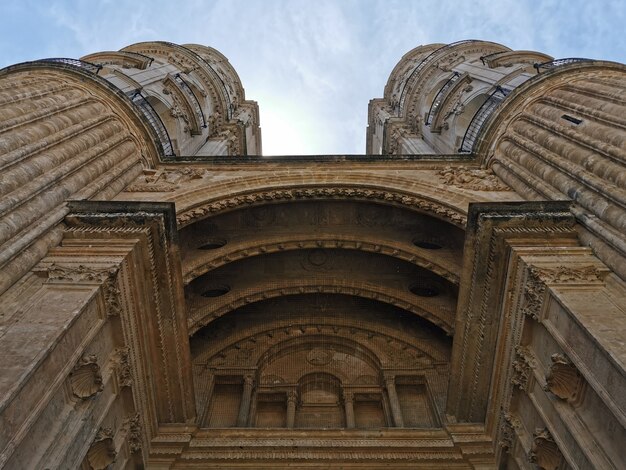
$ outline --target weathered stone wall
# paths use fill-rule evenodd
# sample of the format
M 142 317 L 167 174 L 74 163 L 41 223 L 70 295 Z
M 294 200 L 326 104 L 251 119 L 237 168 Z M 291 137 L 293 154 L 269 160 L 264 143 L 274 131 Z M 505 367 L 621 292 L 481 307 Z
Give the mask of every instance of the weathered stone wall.
M 60 224 L 67 212 L 66 201 L 70 199 L 106 200 L 114 196 L 147 168 L 155 165 L 159 158 L 147 126 L 133 108 L 132 104 L 102 80 L 75 67 L 47 63 L 18 66 L 0 72 L 0 152 L 2 156 L 0 164 L 0 292 L 4 291 L 38 262 L 51 247 L 59 243 L 62 230 Z

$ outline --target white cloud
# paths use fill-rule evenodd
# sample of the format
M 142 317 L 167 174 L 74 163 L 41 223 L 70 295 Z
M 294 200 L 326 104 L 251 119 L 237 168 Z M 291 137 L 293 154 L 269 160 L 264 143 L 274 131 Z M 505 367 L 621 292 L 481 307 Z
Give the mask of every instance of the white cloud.
M 415 2 L 404 0 L 213 0 L 190 0 L 186 2 L 123 0 L 90 1 L 72 0 L 40 3 L 35 0 L 5 0 L 0 7 L 0 14 L 13 21 L 0 34 L 0 58 L 14 62 L 50 55 L 77 56 L 100 50 L 118 49 L 134 42 L 153 40 L 202 43 L 217 48 L 229 58 L 241 76 L 248 98 L 259 100 L 265 154 L 363 153 L 368 101 L 381 95 L 389 73 L 403 54 L 419 44 L 474 38 L 500 42 L 515 49 L 535 49 L 558 57 L 579 56 L 625 60 L 626 40 L 622 32 L 626 14 L 622 0 L 544 0 L 540 2 L 529 0 L 434 0 Z M 22 49 L 11 48 L 12 41 L 18 42 Z

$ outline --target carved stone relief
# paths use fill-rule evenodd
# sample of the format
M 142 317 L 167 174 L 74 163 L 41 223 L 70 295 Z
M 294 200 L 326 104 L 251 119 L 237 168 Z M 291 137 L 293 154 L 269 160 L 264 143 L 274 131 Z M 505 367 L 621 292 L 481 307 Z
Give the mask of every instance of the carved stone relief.
M 521 421 L 517 416 L 509 412 L 501 411 L 501 428 L 499 445 L 505 452 L 509 452 L 512 449 L 516 434 L 516 430 L 521 429 Z
M 183 184 L 193 180 L 205 178 L 209 176 L 209 172 L 205 169 L 197 168 L 183 168 L 174 170 L 166 169 L 158 171 L 146 171 L 133 183 L 125 188 L 125 192 L 171 192 L 180 188 Z
M 108 466 L 114 462 L 117 454 L 115 450 L 113 440 L 114 434 L 111 428 L 100 428 L 86 456 L 86 463 L 88 464 L 88 468 L 95 470 L 102 470 L 107 469 Z
M 563 284 L 568 283 L 601 281 L 601 274 L 599 270 L 596 266 L 557 266 L 552 268 L 534 268 L 538 275 L 544 282 L 548 283 Z
M 133 381 L 131 367 L 129 357 L 129 348 L 118 348 L 116 351 L 117 370 L 119 383 L 121 387 L 128 387 L 132 386 Z
M 553 354 L 551 357 L 552 364 L 546 377 L 546 384 L 545 389 L 561 399 L 566 400 L 571 404 L 575 406 L 581 403 L 584 396 L 585 381 L 575 366 L 568 358 L 561 354 Z
M 94 355 L 85 355 L 76 365 L 70 374 L 69 379 L 71 390 L 74 396 L 81 399 L 88 399 L 103 390 L 103 383 L 100 368 L 97 363 L 97 357 Z
M 336 187 L 332 188 L 314 188 L 288 189 L 265 191 L 261 191 L 223 199 L 189 209 L 177 215 L 177 221 L 180 226 L 184 226 L 195 220 L 214 213 L 244 205 L 252 205 L 256 203 L 267 203 L 273 201 L 292 200 L 337 199 L 344 199 L 361 198 L 384 201 L 388 203 L 397 203 L 425 211 L 444 218 L 459 226 L 464 226 L 467 220 L 465 216 L 458 211 L 436 202 L 419 198 L 405 194 L 352 187 Z
M 140 451 L 142 447 L 141 426 L 140 418 L 138 414 L 136 414 L 125 419 L 124 426 L 127 430 L 127 440 L 130 451 L 133 453 Z
M 543 302 L 546 287 L 539 275 L 539 273 L 534 267 L 528 270 L 526 283 L 524 290 L 524 304 L 522 308 L 522 313 L 527 316 L 535 320 L 539 320 L 539 316 Z
M 527 392 L 532 384 L 533 371 L 532 371 L 535 366 L 535 361 L 532 353 L 528 347 L 520 346 L 519 345 L 515 347 L 515 358 L 513 362 L 513 373 L 511 379 L 512 384 L 516 385 L 520 389 Z
M 443 183 L 460 188 L 478 191 L 510 191 L 510 188 L 505 184 L 495 175 L 491 169 L 471 169 L 463 167 L 447 167 L 437 172 Z
M 533 434 L 533 442 L 530 454 L 529 455 L 529 462 L 536 464 L 541 470 L 557 470 L 562 463 L 563 457 L 559 449 L 552 436 L 547 428 L 537 428 Z

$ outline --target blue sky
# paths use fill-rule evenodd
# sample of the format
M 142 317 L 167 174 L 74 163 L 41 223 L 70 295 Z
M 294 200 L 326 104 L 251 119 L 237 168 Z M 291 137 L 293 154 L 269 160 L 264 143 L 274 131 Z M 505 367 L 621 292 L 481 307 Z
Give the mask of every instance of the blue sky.
M 0 67 L 23 61 L 47 57 L 77 57 L 100 50 L 116 50 L 135 42 L 153 40 L 202 43 L 216 48 L 227 56 L 240 75 L 248 98 L 259 101 L 265 154 L 359 154 L 364 152 L 368 100 L 381 96 L 388 74 L 403 54 L 417 45 L 435 42 L 447 43 L 463 39 L 483 39 L 499 42 L 514 49 L 529 49 L 545 52 L 556 57 L 586 57 L 626 62 L 626 0 L 424 0 L 420 1 L 402 0 L 187 0 L 183 1 L 101 0 L 0 0 Z

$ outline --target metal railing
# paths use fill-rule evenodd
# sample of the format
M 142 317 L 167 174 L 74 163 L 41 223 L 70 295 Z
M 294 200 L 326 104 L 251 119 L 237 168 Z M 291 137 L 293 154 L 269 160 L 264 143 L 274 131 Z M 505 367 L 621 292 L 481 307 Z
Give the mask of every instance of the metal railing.
M 179 73 L 174 76 L 175 81 L 189 98 L 191 105 L 192 105 L 197 116 L 200 124 L 203 128 L 207 128 L 205 117 L 202 108 L 198 99 L 191 88 L 188 84 L 180 75 Z
M 66 65 L 70 65 L 76 67 L 86 70 L 97 75 L 102 66 L 103 65 L 95 64 L 77 59 L 67 58 L 47 58 L 45 59 L 36 60 L 35 62 L 48 62 L 61 63 Z
M 454 72 L 452 76 L 447 80 L 438 92 L 434 99 L 432 103 L 428 114 L 427 119 L 425 124 L 430 125 L 442 102 L 448 89 L 455 83 L 457 82 L 461 75 L 457 72 Z
M 561 59 L 557 59 L 550 61 L 542 63 L 536 63 L 533 65 L 539 74 L 542 69 L 547 70 L 564 65 L 572 63 L 581 62 L 592 60 L 591 59 L 581 58 L 563 58 Z
M 475 42 L 475 40 L 464 40 L 462 41 L 458 41 L 441 47 L 434 50 L 419 63 L 415 68 L 411 74 L 406 80 L 400 95 L 397 115 L 400 116 L 400 112 L 404 107 L 405 102 L 407 98 L 408 92 L 409 84 L 413 79 L 419 75 L 420 71 L 424 69 L 429 62 L 431 58 L 441 51 L 450 48 L 455 47 L 461 44 Z
M 459 152 L 462 153 L 471 153 L 481 130 L 484 124 L 510 92 L 498 86 L 486 100 L 477 111 L 473 117 L 465 133 Z
M 157 135 L 165 157 L 170 157 L 175 156 L 169 135 L 162 121 L 155 110 L 141 93 L 138 89 L 127 93 L 128 96 L 149 122 Z

